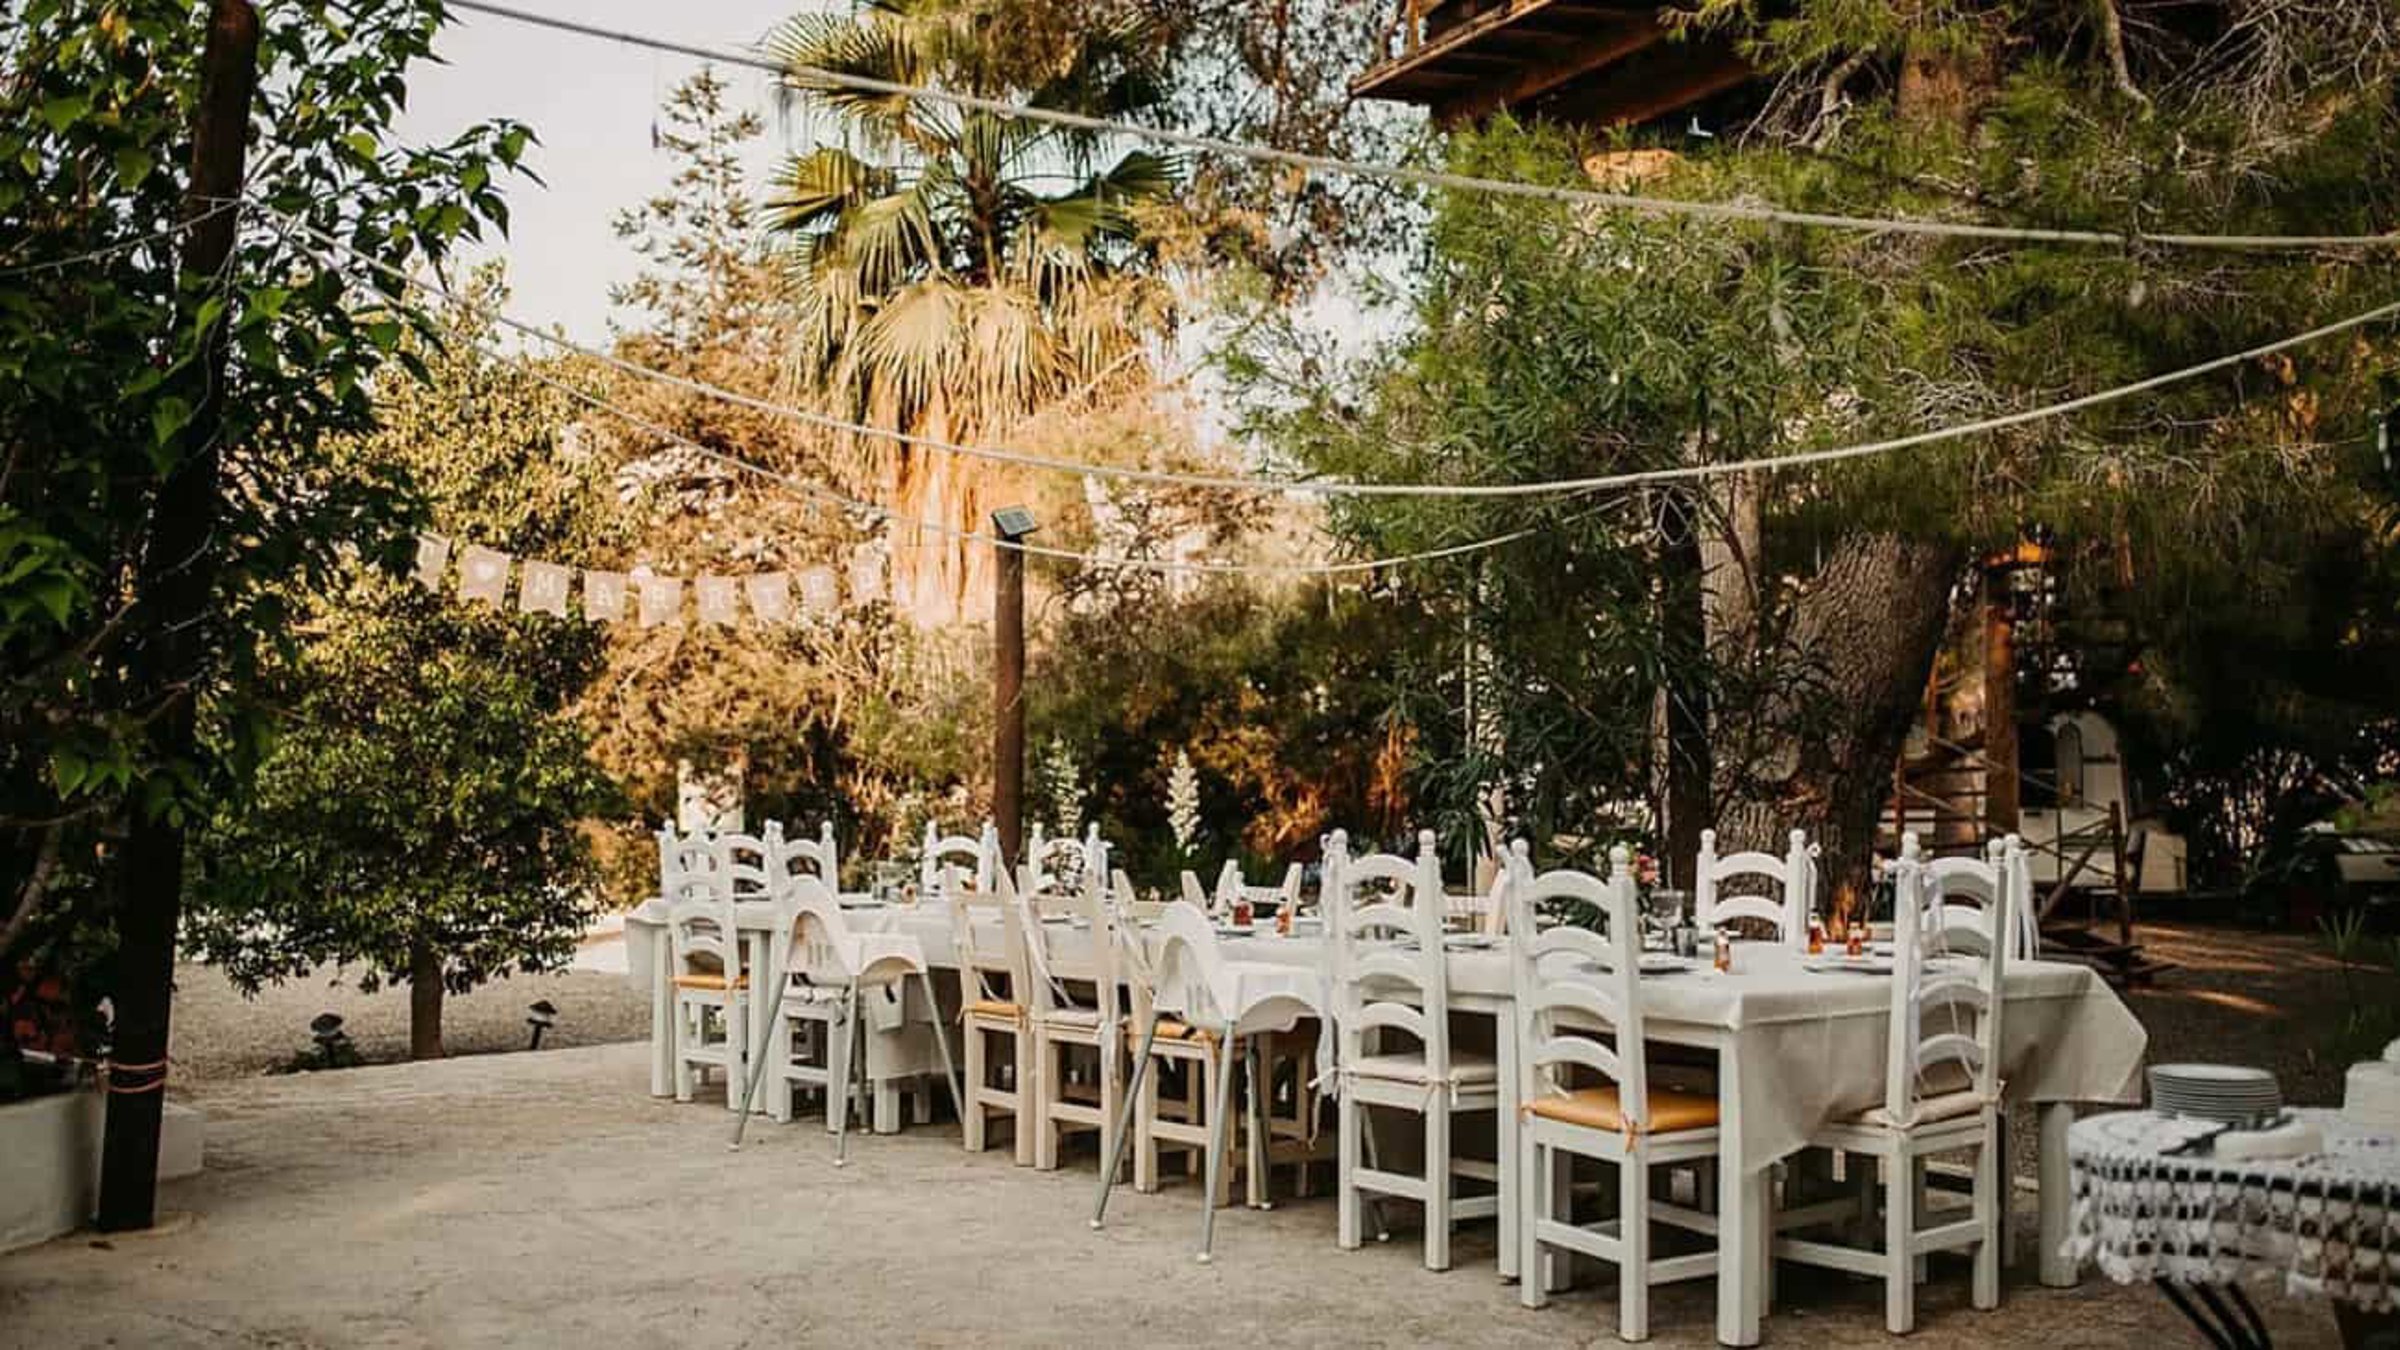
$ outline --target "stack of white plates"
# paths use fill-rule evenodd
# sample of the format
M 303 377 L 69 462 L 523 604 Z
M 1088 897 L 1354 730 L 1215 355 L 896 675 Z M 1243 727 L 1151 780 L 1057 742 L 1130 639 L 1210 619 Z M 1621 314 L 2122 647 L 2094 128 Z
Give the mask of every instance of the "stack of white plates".
M 2241 1066 L 2206 1064 L 2152 1065 L 2149 1076 L 2153 1109 L 2162 1113 L 2241 1124 L 2273 1119 L 2282 1107 L 2278 1080 L 2269 1071 Z

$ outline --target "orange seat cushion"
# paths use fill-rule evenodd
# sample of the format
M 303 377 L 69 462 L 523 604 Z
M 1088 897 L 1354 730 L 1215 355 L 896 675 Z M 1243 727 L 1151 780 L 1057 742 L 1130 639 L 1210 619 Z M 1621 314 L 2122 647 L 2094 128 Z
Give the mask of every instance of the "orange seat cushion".
M 965 1012 L 967 1016 L 987 1018 L 1014 1022 L 1020 1018 L 1020 1007 L 1012 1002 L 1001 1000 L 977 1000 L 967 1005 Z
M 1613 1085 L 1579 1089 L 1563 1095 L 1552 1094 L 1539 1097 L 1527 1107 L 1532 1114 L 1568 1123 L 1611 1132 L 1622 1131 L 1626 1125 L 1617 1088 Z M 1712 1096 L 1655 1088 L 1649 1094 L 1649 1133 L 1658 1134 L 1715 1128 L 1719 1124 L 1718 1101 Z
M 723 991 L 727 986 L 723 973 L 690 973 L 673 977 L 673 985 L 682 989 Z M 750 986 L 747 974 L 736 978 L 735 988 L 746 989 Z
M 1156 1035 L 1157 1041 L 1205 1041 L 1213 1043 L 1218 1039 L 1216 1033 L 1195 1027 L 1176 1019 L 1162 1018 L 1157 1022 Z M 1129 1022 L 1126 1029 L 1129 1042 L 1138 1049 L 1144 1033 L 1140 1026 Z

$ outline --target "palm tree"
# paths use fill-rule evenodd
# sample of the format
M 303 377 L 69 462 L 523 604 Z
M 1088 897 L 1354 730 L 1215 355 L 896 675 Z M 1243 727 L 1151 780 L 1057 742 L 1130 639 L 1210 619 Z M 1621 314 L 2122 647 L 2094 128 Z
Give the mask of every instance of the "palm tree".
M 1148 344 L 1172 326 L 1172 297 L 1136 224 L 1139 211 L 1171 192 L 1179 175 L 1175 161 L 1077 130 L 829 83 L 825 71 L 1123 119 L 1163 102 L 1156 34 L 1138 22 L 1113 23 L 1062 36 L 1038 52 L 980 0 L 870 0 L 851 16 L 801 14 L 769 36 L 767 48 L 784 66 L 786 95 L 839 125 L 842 139 L 792 158 L 770 206 L 776 226 L 796 237 L 793 277 L 799 314 L 791 371 L 805 392 L 858 421 L 945 439 L 1001 439 L 1032 414 L 1116 381 L 1146 377 Z M 874 448 L 881 495 L 895 513 L 974 529 L 1008 483 L 995 465 L 881 441 Z M 894 603 L 928 626 L 979 610 L 988 589 L 989 554 L 929 536 L 912 548 L 894 547 Z

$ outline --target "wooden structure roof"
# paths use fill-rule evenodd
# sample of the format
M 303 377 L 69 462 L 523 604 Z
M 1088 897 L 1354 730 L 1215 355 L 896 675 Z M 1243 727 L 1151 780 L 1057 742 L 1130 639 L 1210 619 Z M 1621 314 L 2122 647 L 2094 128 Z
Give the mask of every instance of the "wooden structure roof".
M 1351 87 L 1355 96 L 1424 104 L 1444 126 L 1472 122 L 1500 110 L 1582 125 L 1636 124 L 1656 119 L 1750 80 L 1755 72 L 1726 42 L 1705 36 L 1668 34 L 1657 21 L 1657 6 L 1624 0 L 1389 0 L 1398 6 L 1383 54 Z

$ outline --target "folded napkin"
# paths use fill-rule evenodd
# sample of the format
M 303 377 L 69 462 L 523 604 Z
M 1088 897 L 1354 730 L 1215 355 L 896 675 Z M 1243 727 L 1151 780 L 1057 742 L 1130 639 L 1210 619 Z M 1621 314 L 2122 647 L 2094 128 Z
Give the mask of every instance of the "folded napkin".
M 2213 1155 L 2220 1160 L 2249 1161 L 2267 1161 L 2293 1159 L 2321 1152 L 2325 1146 L 2322 1132 L 2317 1125 L 2301 1120 L 2293 1120 L 2275 1127 L 2257 1131 L 2227 1131 L 2213 1141 Z

